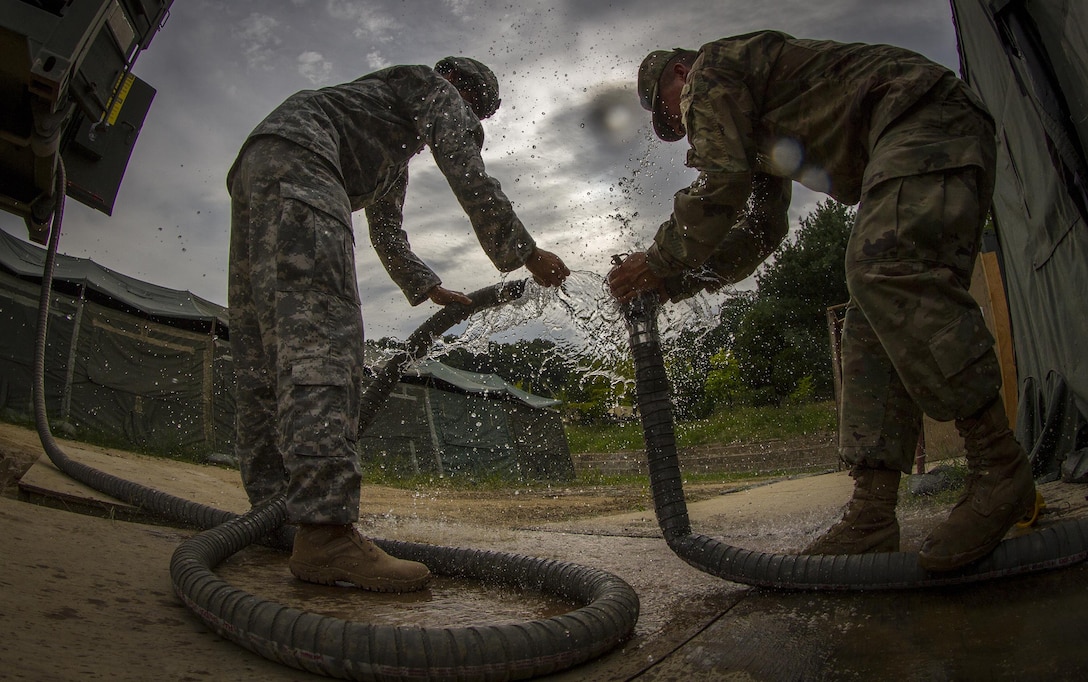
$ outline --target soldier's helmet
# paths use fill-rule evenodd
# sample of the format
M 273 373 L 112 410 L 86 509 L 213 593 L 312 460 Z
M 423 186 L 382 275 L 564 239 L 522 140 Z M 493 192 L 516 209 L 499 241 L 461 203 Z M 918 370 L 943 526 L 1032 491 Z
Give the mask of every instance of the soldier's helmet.
M 460 56 L 450 56 L 439 61 L 434 69 L 444 76 L 453 74 L 457 77 L 459 87 L 478 119 L 486 119 L 496 112 L 501 102 L 497 78 L 487 66 L 472 58 Z
M 661 76 L 665 70 L 677 57 L 691 51 L 681 48 L 670 50 L 659 50 L 649 53 L 641 63 L 638 74 L 637 87 L 641 106 L 652 113 L 653 128 L 658 137 L 666 141 L 676 141 L 683 138 L 684 134 L 677 134 L 665 121 L 665 115 L 661 109 L 658 94 Z

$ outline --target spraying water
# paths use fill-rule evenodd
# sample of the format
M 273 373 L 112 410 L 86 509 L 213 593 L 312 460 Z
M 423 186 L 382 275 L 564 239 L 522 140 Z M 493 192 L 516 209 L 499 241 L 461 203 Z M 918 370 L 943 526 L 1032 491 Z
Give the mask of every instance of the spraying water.
M 536 338 L 552 342 L 546 361 L 560 363 L 579 373 L 584 381 L 594 378 L 604 378 L 617 388 L 634 385 L 629 365 L 629 348 L 622 312 L 608 291 L 603 275 L 588 271 L 574 271 L 560 288 L 547 288 L 529 282 L 522 297 L 504 306 L 487 310 L 472 317 L 458 336 L 436 342 L 428 358 L 437 359 L 459 348 L 477 354 L 487 354 L 489 343 L 501 338 Z M 700 295 L 662 308 L 659 322 L 662 339 L 675 339 L 683 332 L 699 334 L 708 332 L 717 325 L 720 301 L 710 296 Z
M 524 295 L 516 301 L 475 314 L 455 336 L 436 340 L 427 357 L 433 361 L 460 350 L 476 355 L 488 355 L 491 342 L 541 339 L 551 343 L 545 362 L 559 364 L 579 374 L 583 383 L 592 379 L 604 379 L 614 388 L 614 394 L 633 393 L 633 369 L 630 365 L 628 340 L 621 310 L 608 291 L 604 273 L 576 268 L 560 288 L 545 288 L 528 280 Z M 647 126 L 638 125 L 643 113 L 628 89 L 612 88 L 597 92 L 589 108 L 584 125 L 597 135 L 595 152 L 624 164 L 623 175 L 611 181 L 604 179 L 588 193 L 593 196 L 582 209 L 601 217 L 585 221 L 589 231 L 606 236 L 616 250 L 629 253 L 649 246 L 657 220 L 648 221 L 639 212 L 668 214 L 672 198 L 658 195 L 653 180 L 663 147 Z M 663 306 L 658 319 L 660 337 L 668 355 L 679 335 L 697 339 L 719 325 L 719 313 L 726 292 L 703 294 Z

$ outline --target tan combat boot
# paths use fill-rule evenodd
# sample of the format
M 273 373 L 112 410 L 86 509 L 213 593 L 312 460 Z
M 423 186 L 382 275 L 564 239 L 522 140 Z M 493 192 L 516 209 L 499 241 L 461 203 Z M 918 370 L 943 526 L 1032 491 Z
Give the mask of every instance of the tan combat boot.
M 367 538 L 362 537 L 352 525 L 322 525 L 300 524 L 295 537 L 293 551 L 289 561 L 289 569 L 300 580 L 328 585 L 349 583 L 365 590 L 380 592 L 409 592 L 422 589 L 430 579 L 430 572 L 423 563 L 398 559 L 389 555 Z
M 948 571 L 970 563 L 990 553 L 1000 542 L 1010 528 L 1022 518 L 1030 518 L 1035 511 L 1036 493 L 1030 465 L 1025 452 L 1013 436 L 1001 400 L 996 400 L 973 417 L 957 420 L 955 426 L 964 439 L 968 466 L 968 474 L 965 491 L 947 519 L 930 533 L 919 551 L 919 566 L 930 571 Z
M 855 480 L 853 495 L 846 508 L 843 518 L 820 537 L 803 550 L 801 554 L 820 555 L 860 554 L 883 552 L 894 552 L 899 550 L 900 531 L 895 512 L 900 476 L 900 472 L 896 470 L 863 466 L 854 466 L 850 474 Z

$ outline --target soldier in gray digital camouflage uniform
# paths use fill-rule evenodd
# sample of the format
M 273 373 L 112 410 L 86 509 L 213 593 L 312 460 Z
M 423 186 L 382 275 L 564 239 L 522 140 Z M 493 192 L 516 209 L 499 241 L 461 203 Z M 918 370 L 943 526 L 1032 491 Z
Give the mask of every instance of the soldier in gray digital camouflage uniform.
M 621 303 L 647 290 L 672 300 L 737 282 L 750 274 L 785 239 L 791 180 L 859 208 L 846 254 L 846 279 L 851 296 L 842 334 L 843 385 L 839 431 L 840 454 L 851 465 L 856 487 L 842 519 L 804 551 L 810 554 L 848 554 L 899 550 L 899 527 L 895 512 L 900 475 L 910 471 L 923 413 L 942 421 L 953 420 L 965 440 L 969 471 L 966 491 L 947 519 L 924 540 L 919 561 L 926 570 L 948 571 L 989 554 L 1015 522 L 1035 509 L 1034 482 L 1025 452 L 1014 439 L 999 394 L 1000 370 L 980 308 L 967 291 L 995 181 L 994 123 L 977 98 L 952 72 L 910 51 L 894 47 L 796 39 L 779 32 L 765 31 L 714 41 L 697 50 L 654 51 L 642 61 L 637 84 L 642 106 L 651 111 L 655 134 L 669 142 L 688 137 L 687 165 L 700 171 L 692 185 L 676 193 L 672 213 L 646 251 L 633 254 L 608 274 L 611 291 Z
M 247 494 L 254 507 L 285 491 L 289 523 L 299 524 L 289 567 L 299 579 L 326 584 L 348 583 L 374 591 L 409 591 L 423 588 L 431 575 L 424 564 L 392 558 L 354 529 L 360 506 L 361 473 L 356 450 L 363 362 L 363 329 L 354 262 L 351 212 L 365 208 L 373 245 L 387 271 L 414 306 L 428 299 L 437 304 L 471 303 L 463 293 L 445 288 L 437 275 L 413 254 L 401 223 L 409 160 L 426 146 L 464 209 L 486 254 L 503 273 L 525 266 L 539 284 L 557 287 L 570 272 L 559 257 L 536 246 L 495 179 L 487 175 L 481 156 L 483 132 L 480 120 L 493 115 L 500 103 L 497 78 L 485 65 L 465 57 L 447 57 L 434 66 L 393 66 L 348 83 L 295 94 L 278 107 L 250 133 L 226 179 L 232 202 L 229 293 L 232 350 L 237 380 L 237 424 L 235 445 Z

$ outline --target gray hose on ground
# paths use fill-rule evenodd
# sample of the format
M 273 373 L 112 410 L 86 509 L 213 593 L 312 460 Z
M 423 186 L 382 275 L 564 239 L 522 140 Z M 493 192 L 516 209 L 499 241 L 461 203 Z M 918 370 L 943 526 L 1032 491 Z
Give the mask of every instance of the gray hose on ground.
M 223 523 L 232 518 L 235 514 L 173 496 L 117 477 L 71 459 L 55 441 L 48 422 L 44 384 L 46 345 L 52 282 L 63 217 L 66 174 L 62 160 L 58 165 L 55 190 L 55 203 L 39 296 L 37 330 L 33 363 L 33 403 L 36 428 L 46 454 L 59 470 L 72 478 L 144 511 L 196 528 L 208 528 Z
M 433 573 L 505 584 L 559 596 L 586 606 L 559 616 L 517 623 L 453 628 L 373 625 L 311 614 L 260 598 L 227 584 L 213 573 L 213 567 L 245 545 L 255 542 L 271 524 L 281 523 L 286 511 L 281 497 L 272 503 L 240 518 L 200 534 L 179 546 L 170 564 L 176 594 L 215 632 L 266 658 L 314 673 L 350 680 L 504 680 L 525 679 L 564 670 L 606 653 L 628 637 L 638 616 L 638 596 L 620 579 L 603 571 L 567 563 L 503 553 L 400 542 L 380 544 L 396 556 L 425 562 Z
M 276 546 L 289 549 L 293 534 L 283 532 L 286 512 L 283 494 L 241 516 L 144 487 L 72 460 L 57 444 L 49 427 L 45 396 L 45 355 L 52 282 L 62 220 L 66 179 L 62 162 L 57 171 L 57 196 L 41 286 L 37 335 L 35 341 L 33 398 L 36 428 L 46 453 L 57 468 L 77 481 L 157 516 L 206 530 L 178 546 L 169 568 L 175 590 L 184 603 L 220 635 L 271 660 L 319 674 L 353 680 L 404 680 L 525 679 L 566 669 L 592 659 L 616 647 L 632 634 L 639 610 L 638 596 L 623 580 L 607 572 L 563 562 L 505 553 L 377 539 L 377 543 L 393 555 L 424 562 L 436 574 L 495 582 L 547 593 L 585 606 L 556 617 L 511 624 L 453 628 L 427 628 L 371 625 L 311 614 L 254 596 L 219 579 L 212 570 L 222 561 L 252 543 L 271 541 Z M 453 305 L 444 307 L 409 338 L 405 350 L 386 364 L 365 394 L 359 428 L 367 427 L 400 377 L 404 363 L 423 355 L 436 337 L 477 310 L 504 303 L 522 295 L 524 281 L 474 292 L 472 306 Z
M 644 433 L 651 488 L 657 519 L 667 544 L 680 558 L 699 570 L 733 582 L 783 589 L 810 590 L 879 590 L 928 587 L 976 582 L 1070 565 L 1088 559 L 1088 519 L 1073 520 L 1003 541 L 992 554 L 962 569 L 946 573 L 927 572 L 919 566 L 916 554 L 903 552 L 836 556 L 772 554 L 735 547 L 691 531 L 677 454 L 670 390 L 658 334 L 656 297 L 647 295 L 632 301 L 624 309 L 635 370 L 637 400 Z
M 265 657 L 302 669 L 348 680 L 407 680 L 524 679 L 558 671 L 582 663 L 609 651 L 631 635 L 640 609 L 637 596 L 627 583 L 607 572 L 566 563 L 504 553 L 376 539 L 381 548 L 398 557 L 423 562 L 436 574 L 502 583 L 555 595 L 586 606 L 549 619 L 510 624 L 461 628 L 431 628 L 376 626 L 310 614 L 260 599 L 226 584 L 212 570 L 221 561 L 285 521 L 285 506 L 281 495 L 266 506 L 192 538 L 177 548 L 170 567 L 177 595 L 217 633 Z M 474 306 L 451 305 L 444 307 L 409 337 L 404 350 L 386 362 L 363 394 L 360 429 L 365 429 L 388 396 L 407 363 L 423 355 L 436 337 L 477 310 L 505 303 L 522 295 L 524 281 L 508 286 L 494 286 L 470 294 Z

